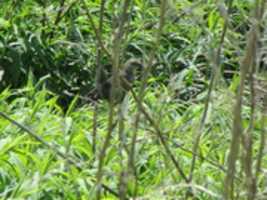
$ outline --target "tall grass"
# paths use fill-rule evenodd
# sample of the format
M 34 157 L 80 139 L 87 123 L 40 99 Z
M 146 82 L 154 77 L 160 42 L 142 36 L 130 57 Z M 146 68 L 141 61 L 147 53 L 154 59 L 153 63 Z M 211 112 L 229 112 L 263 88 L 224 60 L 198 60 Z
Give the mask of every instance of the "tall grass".
M 227 5 L 223 2 L 216 4 L 210 1 L 191 2 L 186 0 L 179 2 L 165 0 L 146 2 L 125 0 L 116 3 L 103 0 L 97 3 L 83 0 L 81 8 L 76 1 L 61 0 L 58 9 L 53 15 L 51 24 L 45 11 L 50 7 L 44 2 L 33 3 L 24 8 L 15 0 L 5 6 L 24 10 L 27 14 L 26 20 L 32 19 L 30 8 L 39 8 L 41 12 L 39 28 L 42 27 L 40 37 L 24 35 L 22 30 L 15 36 L 1 38 L 1 44 L 7 48 L 1 48 L 0 68 L 4 73 L 0 102 L 0 197 L 4 199 L 197 199 L 265 199 L 265 170 L 267 166 L 265 151 L 266 97 L 266 79 L 259 73 L 265 48 L 257 45 L 266 42 L 263 32 L 265 19 L 264 11 L 265 1 L 256 1 L 247 5 L 242 1 L 228 1 Z M 112 99 L 108 102 L 99 100 L 87 102 L 82 105 L 80 99 L 89 99 L 75 85 L 80 86 L 79 76 L 71 76 L 82 69 L 92 75 L 96 72 L 96 77 L 88 76 L 89 81 L 83 86 L 89 90 L 95 86 L 94 82 L 105 62 L 112 64 Z M 115 104 L 114 99 L 123 80 L 119 75 L 125 61 L 132 56 L 140 58 L 144 65 L 142 80 L 128 92 L 122 103 Z M 4 22 L 15 22 L 13 28 L 6 23 L 5 36 L 12 35 L 10 32 L 18 23 L 22 29 L 25 24 L 20 23 L 21 17 L 0 9 L 5 15 Z M 14 90 L 14 84 L 7 82 L 12 73 L 6 68 L 8 64 L 20 74 L 26 74 L 23 80 L 11 79 L 23 87 Z M 64 55 L 72 55 L 66 57 L 68 66 L 79 66 L 73 72 L 64 74 L 65 67 L 59 67 Z M 70 94 L 68 106 L 63 109 L 58 103 L 62 94 Z M 63 37 L 60 26 L 70 24 L 67 38 L 57 41 L 58 37 Z M 55 44 L 63 44 L 71 48 L 58 53 L 53 48 Z M 235 72 L 225 83 L 225 67 Z M 44 75 L 43 66 L 50 71 L 39 80 L 38 73 Z M 26 56 L 35 55 L 34 59 L 24 60 Z M 248 17 L 248 10 L 253 10 L 253 14 Z M 28 29 L 35 29 L 30 23 Z M 83 68 L 85 60 L 88 66 Z M 82 28 L 78 29 L 77 22 Z

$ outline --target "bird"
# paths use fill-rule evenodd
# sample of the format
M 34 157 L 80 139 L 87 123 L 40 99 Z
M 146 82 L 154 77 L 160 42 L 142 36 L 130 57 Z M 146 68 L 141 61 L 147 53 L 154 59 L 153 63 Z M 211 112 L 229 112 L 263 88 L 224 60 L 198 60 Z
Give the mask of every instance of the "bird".
M 119 82 L 118 86 L 115 87 L 117 88 L 113 88 L 113 100 L 115 104 L 122 102 L 127 92 L 132 88 L 133 84 L 134 81 L 138 78 L 140 78 L 141 73 L 139 73 L 143 70 L 143 66 L 142 63 L 139 59 L 133 58 L 131 58 L 124 63 L 122 68 L 119 72 Z M 99 98 L 102 99 L 106 100 L 111 103 L 111 93 L 113 80 L 112 69 L 112 65 L 110 64 L 106 64 L 104 65 L 99 67 L 98 75 L 96 77 L 96 87 L 98 95 Z

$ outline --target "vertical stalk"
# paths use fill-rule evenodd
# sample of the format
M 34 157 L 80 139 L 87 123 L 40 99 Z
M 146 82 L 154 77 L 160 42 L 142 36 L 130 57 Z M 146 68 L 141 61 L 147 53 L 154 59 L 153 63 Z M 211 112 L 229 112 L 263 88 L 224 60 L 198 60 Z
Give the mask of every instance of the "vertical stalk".
M 140 108 L 138 106 L 138 111 L 135 117 L 134 125 L 134 129 L 132 138 L 131 143 L 129 156 L 128 167 L 128 171 L 132 173 L 135 178 L 134 194 L 133 196 L 134 200 L 138 192 L 137 173 L 134 166 L 135 160 L 135 152 L 137 136 L 138 131 L 141 112 Z M 155 52 L 156 51 L 152 50 L 149 56 L 149 59 L 147 63 L 147 66 L 144 70 L 142 78 L 141 87 L 139 91 L 138 97 L 138 101 L 142 102 L 144 98 L 145 89 L 147 85 L 147 80 L 152 66 L 153 60 L 155 56 Z M 164 23 L 165 25 L 165 20 L 166 4 L 167 4 L 166 0 L 161 0 L 160 12 L 160 16 L 159 27 L 157 32 L 155 44 L 153 49 L 157 49 L 159 45 L 161 36 L 163 31 Z
M 256 49 L 257 37 L 255 26 L 256 25 L 252 25 L 248 34 L 248 38 L 247 43 L 245 54 L 241 62 L 240 71 L 240 83 L 237 95 L 233 113 L 234 117 L 233 122 L 232 137 L 230 145 L 230 150 L 227 162 L 227 172 L 225 178 L 224 195 L 224 199 L 226 200 L 230 199 L 234 199 L 234 178 L 236 170 L 236 162 L 239 154 L 241 138 L 243 134 L 242 119 L 241 112 L 242 114 L 242 109 L 243 97 L 245 86 L 245 81 L 253 62 Z
M 106 153 L 108 147 L 111 139 L 112 128 L 113 124 L 113 119 L 115 112 L 114 108 L 115 104 L 114 100 L 115 96 L 114 97 L 115 93 L 120 92 L 119 90 L 120 88 L 119 69 L 120 64 L 119 60 L 121 51 L 121 44 L 124 32 L 124 27 L 127 17 L 127 13 L 129 5 L 131 1 L 132 0 L 125 0 L 123 6 L 123 10 L 120 19 L 121 19 L 117 32 L 115 33 L 115 37 L 113 43 L 113 54 L 111 55 L 112 63 L 112 78 L 111 91 L 111 95 L 109 107 L 109 113 L 108 130 L 103 146 L 100 153 L 98 166 L 97 173 L 96 177 L 97 181 L 96 183 L 97 187 L 96 199 L 99 200 L 101 199 L 101 188 L 103 173 L 103 166 Z
M 198 150 L 202 134 L 203 129 L 206 122 L 207 115 L 211 98 L 212 93 L 214 89 L 216 86 L 217 79 L 219 75 L 221 67 L 220 68 L 221 62 L 220 58 L 225 38 L 228 28 L 228 23 L 227 17 L 224 22 L 222 33 L 220 39 L 219 45 L 216 52 L 214 64 L 212 68 L 212 74 L 208 90 L 207 96 L 205 101 L 204 110 L 203 114 L 199 123 L 199 128 L 195 129 L 197 133 L 196 134 L 192 150 L 193 153 L 191 165 L 189 177 L 189 181 L 191 182 L 193 178 L 196 160 L 196 155 L 198 155 Z M 227 13 L 229 14 L 231 9 L 233 0 L 228 1 L 228 9 Z M 190 190 L 188 194 L 191 194 Z

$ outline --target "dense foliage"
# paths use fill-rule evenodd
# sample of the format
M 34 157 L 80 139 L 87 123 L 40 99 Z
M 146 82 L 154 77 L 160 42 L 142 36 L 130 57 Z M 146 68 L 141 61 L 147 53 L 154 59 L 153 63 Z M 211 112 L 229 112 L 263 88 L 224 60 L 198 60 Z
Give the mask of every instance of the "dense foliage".
M 0 42 L 0 65 L 5 72 L 1 84 L 1 88 L 10 87 L 16 88 L 25 85 L 31 71 L 36 81 L 46 76 L 46 84 L 48 88 L 66 100 L 70 98 L 67 94 L 80 94 L 85 97 L 94 87 L 96 60 L 96 39 L 84 7 L 77 1 L 8 1 L 2 4 L 1 8 L 2 17 L 0 21 L 0 29 L 1 33 Z M 210 74 L 210 62 L 213 55 L 212 48 L 217 46 L 223 22 L 217 7 L 211 0 L 206 4 L 199 2 L 197 6 L 187 1 L 182 1 L 176 5 L 169 5 L 164 33 L 161 40 L 161 45 L 156 54 L 157 58 L 157 66 L 153 73 L 157 80 L 167 84 L 171 75 L 181 72 L 186 80 L 188 86 L 192 86 L 195 79 L 205 84 L 205 76 Z M 137 0 L 131 7 L 130 23 L 127 31 L 128 35 L 123 45 L 123 58 L 132 57 L 146 57 L 151 50 L 154 34 L 158 20 L 157 14 L 160 4 L 156 1 L 141 2 Z M 248 25 L 246 18 L 249 13 L 249 1 L 239 1 L 233 4 L 233 23 L 237 30 L 229 32 L 229 40 L 223 54 L 223 69 L 237 69 L 236 48 L 242 45 Z M 119 21 L 120 3 L 115 4 L 108 1 L 105 9 L 103 37 L 107 46 L 111 46 L 112 40 L 111 35 L 114 28 Z M 88 5 L 93 16 L 93 20 L 97 23 L 100 3 L 88 1 Z
M 232 195 L 231 199 L 265 199 L 267 158 L 265 154 L 260 157 L 266 120 L 264 113 L 264 97 L 266 100 L 266 29 L 264 25 L 266 21 L 266 13 L 262 18 L 252 17 L 260 1 L 238 0 L 233 1 L 191 0 L 144 1 L 138 0 L 130 1 L 129 12 L 120 45 L 119 59 L 122 64 L 130 58 L 142 59 L 146 68 L 150 68 L 144 93 L 142 93 L 142 83 L 136 83 L 133 92 L 129 92 L 122 103 L 114 106 L 95 98 L 95 79 L 100 48 L 102 48 L 101 63 L 106 64 L 112 62 L 99 43 L 99 33 L 107 51 L 116 54 L 116 35 L 120 30 L 120 26 L 126 1 L 52 0 L 11 0 L 0 2 L 0 108 L 0 123 L 0 197 L 4 199 L 99 199 L 99 183 L 104 188 L 101 199 L 128 199 L 132 197 L 139 199 L 223 199 L 228 199 L 227 178 L 231 172 L 229 158 L 235 157 L 233 144 L 236 124 L 242 125 L 240 145 L 241 152 L 237 152 Z M 252 76 L 247 75 L 242 68 L 249 45 L 249 32 L 255 24 L 256 18 L 261 24 L 258 34 L 257 53 L 261 52 L 253 64 L 257 68 L 248 70 Z M 233 105 L 238 105 L 238 91 L 242 90 L 242 72 L 245 85 L 240 108 L 240 121 Z M 105 1 L 102 30 L 95 31 L 101 20 L 101 5 Z M 256 184 L 258 197 L 250 197 Z M 254 91 L 250 81 L 255 82 L 257 89 Z M 165 26 L 159 35 L 161 23 Z M 165 22 L 161 21 L 165 9 Z M 251 81 L 255 72 L 257 79 Z M 133 94 L 140 94 L 140 99 Z M 101 156 L 104 150 L 103 161 Z

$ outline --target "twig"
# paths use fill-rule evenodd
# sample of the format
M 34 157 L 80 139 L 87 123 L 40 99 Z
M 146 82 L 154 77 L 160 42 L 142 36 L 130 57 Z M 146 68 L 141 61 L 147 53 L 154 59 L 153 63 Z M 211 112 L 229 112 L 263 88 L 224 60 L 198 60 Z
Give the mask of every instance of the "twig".
M 192 150 L 194 153 L 192 160 L 189 177 L 189 180 L 192 181 L 195 167 L 196 157 L 198 151 L 200 140 L 202 135 L 202 131 L 206 122 L 207 115 L 209 107 L 209 104 L 211 100 L 211 95 L 214 88 L 216 84 L 216 79 L 220 70 L 220 63 L 221 65 L 220 57 L 222 49 L 222 47 L 224 43 L 225 36 L 227 31 L 228 25 L 227 21 L 225 21 L 224 24 L 223 30 L 221 36 L 219 46 L 216 53 L 214 65 L 212 69 L 213 69 L 213 71 L 210 82 L 206 99 L 205 101 L 204 110 L 202 117 L 199 124 L 199 128 L 195 129 L 197 131 Z M 232 0 L 230 1 L 229 2 L 228 9 L 228 13 L 231 8 L 232 4 Z
M 180 165 L 173 154 L 165 140 L 164 135 L 161 131 L 157 124 L 150 115 L 149 115 L 144 107 L 133 90 L 131 88 L 131 92 L 134 98 L 137 103 L 140 110 L 144 115 L 149 122 L 153 127 L 154 128 L 157 135 L 166 152 L 167 156 L 169 156 L 175 167 L 177 171 L 185 181 L 185 182 L 189 183 L 189 182 L 185 174 L 180 166 Z
M 66 0 L 61 0 L 60 2 L 60 6 L 58 11 L 57 14 L 56 19 L 55 17 L 54 25 L 57 25 L 62 18 L 61 17 L 61 16 L 63 12 L 64 5 Z
M 100 31 L 99 30 L 96 26 L 90 13 L 89 9 L 88 9 L 86 4 L 84 0 L 81 0 L 84 6 L 86 13 L 87 16 L 92 27 L 96 37 L 98 44 L 101 48 L 103 52 L 105 52 L 106 55 L 110 58 L 111 58 L 111 55 L 104 45 L 102 40 Z
M 57 13 L 56 19 L 55 19 L 54 23 L 54 27 L 53 27 L 51 32 L 49 36 L 50 39 L 53 38 L 55 31 L 55 26 L 57 26 L 60 22 L 62 20 L 75 4 L 79 2 L 79 0 L 73 0 L 70 4 L 64 12 L 64 10 L 65 0 L 61 0 L 60 5 L 60 7 Z

